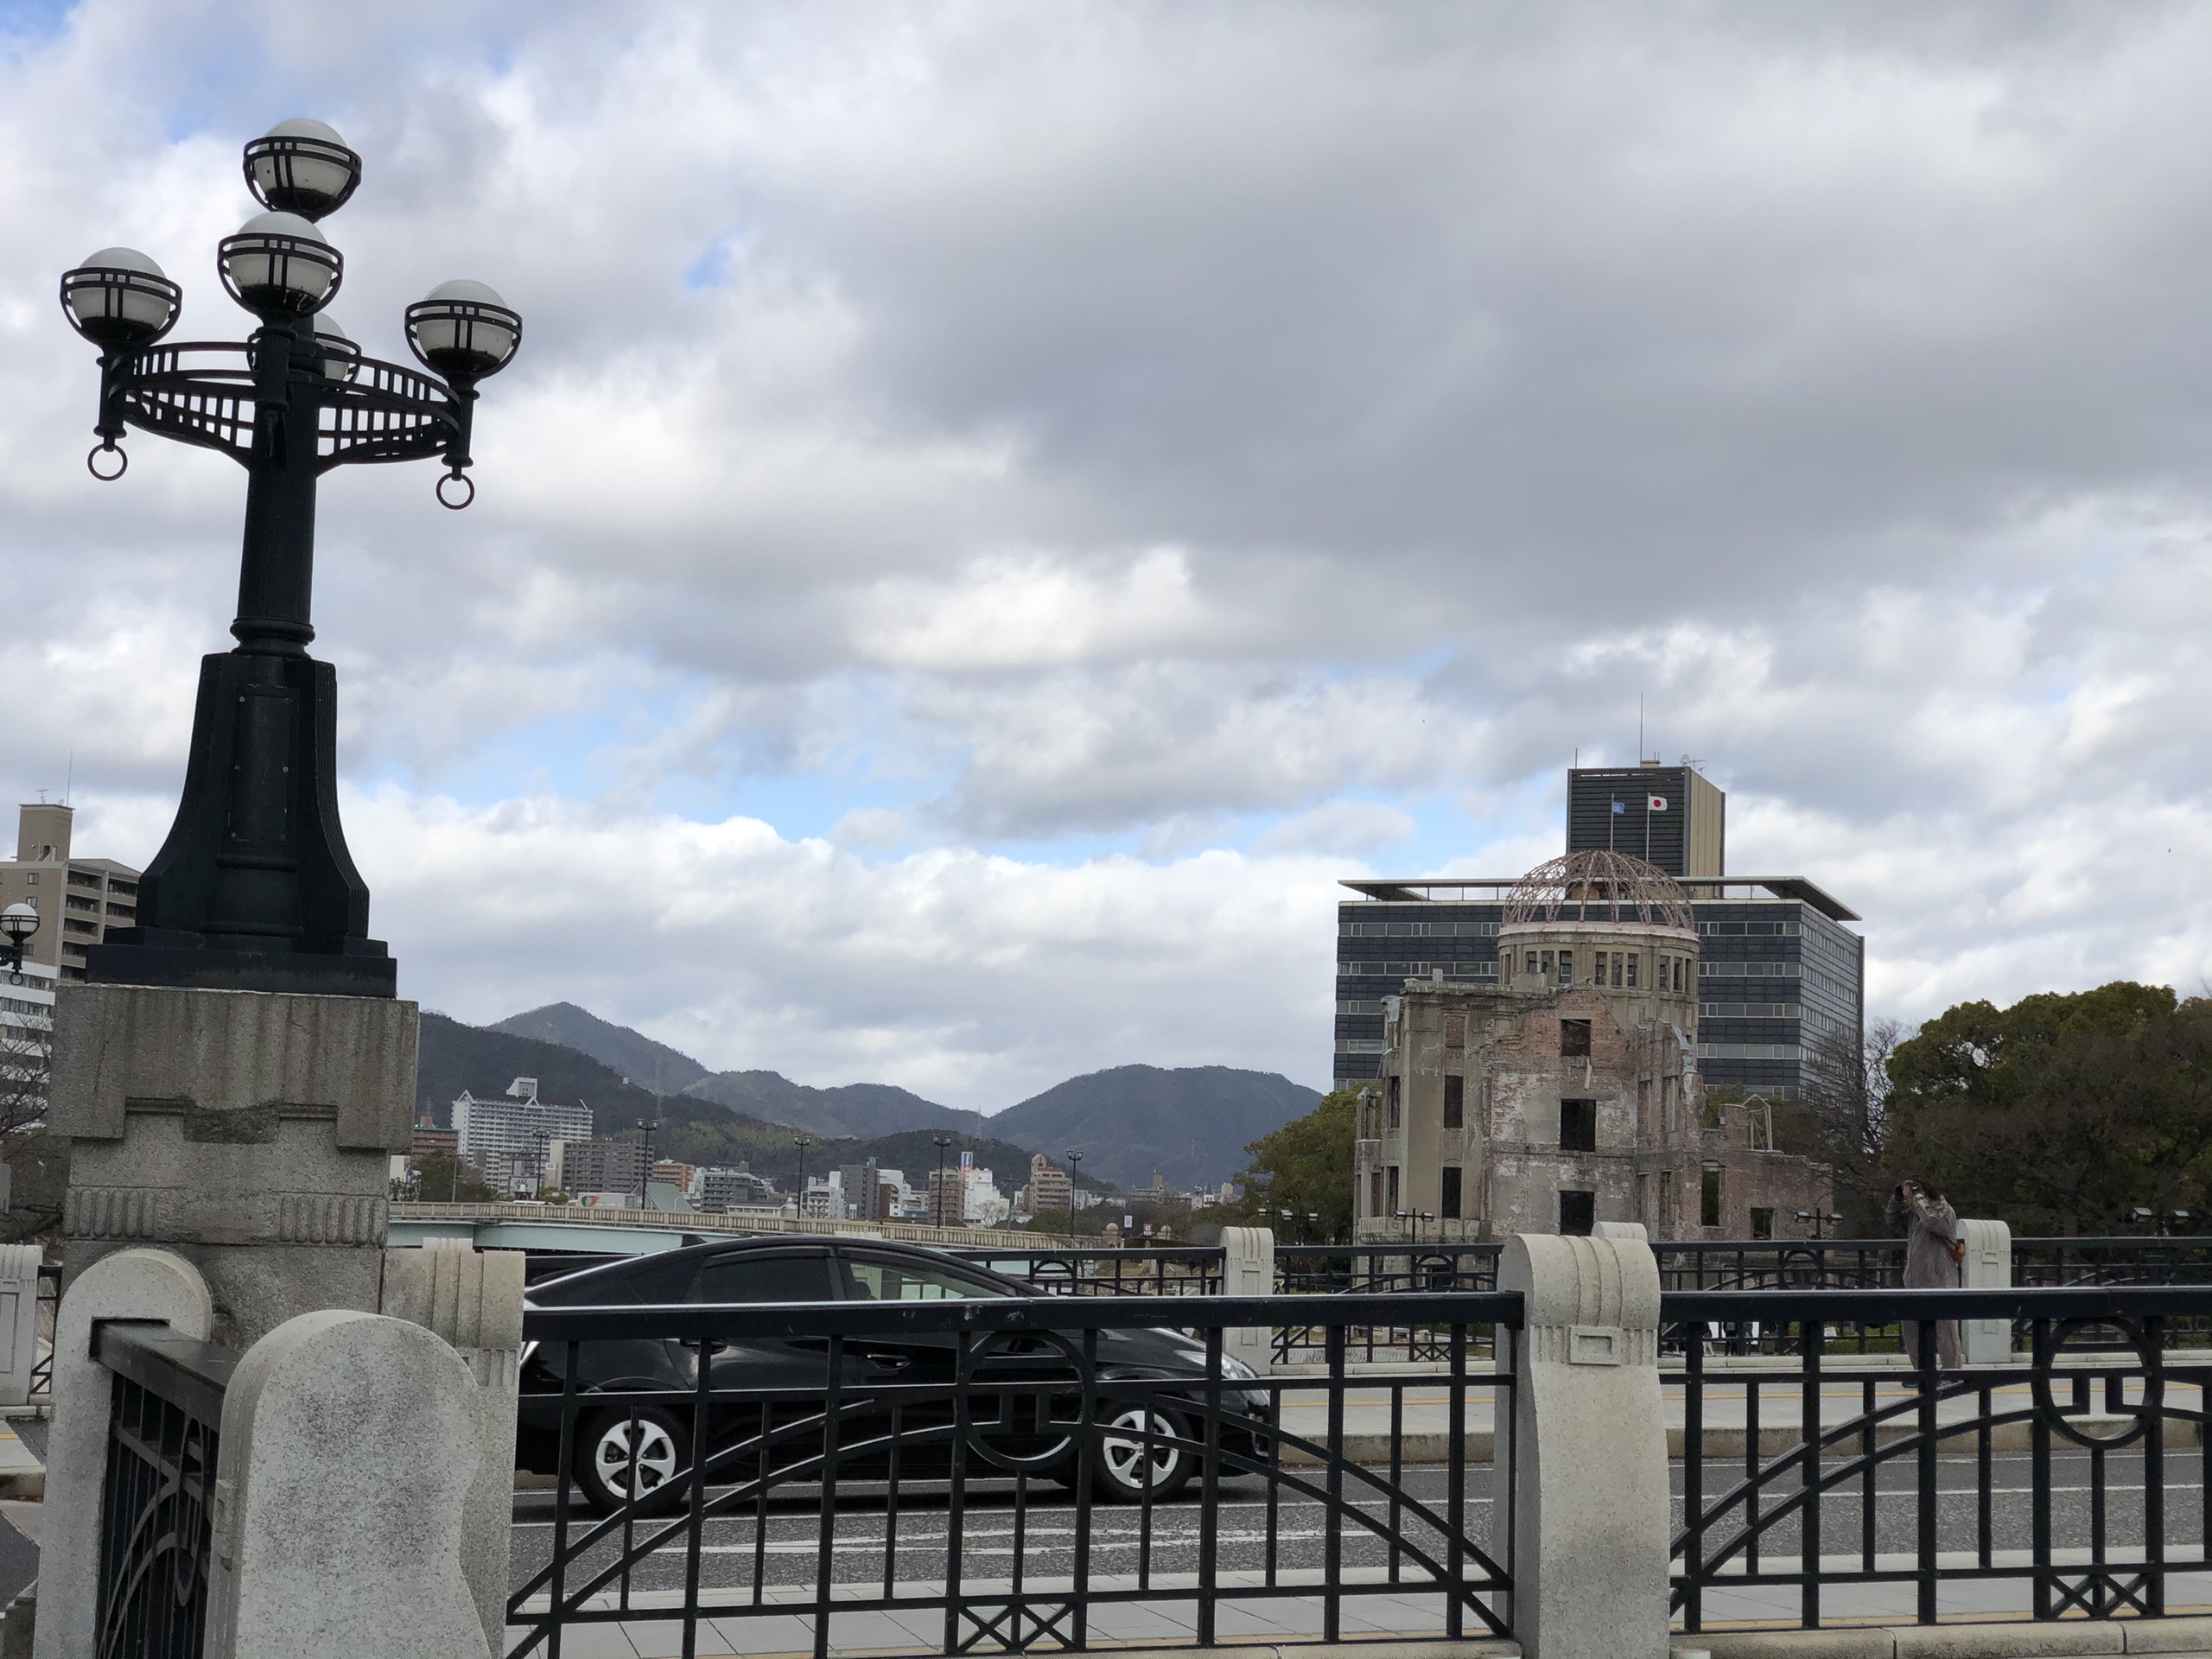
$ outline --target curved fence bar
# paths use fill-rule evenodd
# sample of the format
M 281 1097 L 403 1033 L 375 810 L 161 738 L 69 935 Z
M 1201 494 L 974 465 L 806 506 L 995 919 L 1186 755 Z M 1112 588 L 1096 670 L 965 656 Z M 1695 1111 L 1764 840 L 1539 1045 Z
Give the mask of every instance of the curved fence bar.
M 1673 1542 L 1673 1607 L 1691 1632 L 1717 1623 L 1771 1623 L 1776 1596 L 1792 1596 L 1802 1628 L 1877 1613 L 1926 1624 L 1955 1618 L 2158 1617 L 2170 1608 L 2175 1579 L 2188 1575 L 2187 1603 L 2201 1605 L 2212 1584 L 2212 1493 L 2205 1431 L 2212 1387 L 2212 1287 L 2083 1287 L 2002 1291 L 1680 1292 L 1662 1298 L 1662 1325 L 1681 1352 L 1681 1529 Z M 2006 1363 L 1946 1367 L 1944 1322 L 2012 1320 L 2018 1349 Z M 1796 1363 L 1727 1362 L 1712 1333 L 1751 1331 L 1759 1351 Z
M 685 1653 L 709 1619 L 740 1651 L 865 1646 L 956 1653 L 1084 1648 L 1145 1638 L 1202 1644 L 1260 1632 L 1293 1640 L 1503 1635 L 1510 1624 L 1512 1378 L 1477 1369 L 1476 1349 L 1521 1319 L 1518 1294 L 1333 1298 L 1319 1319 L 1327 1364 L 1318 1376 L 1257 1377 L 1224 1353 L 1229 1331 L 1282 1323 L 1282 1298 L 1192 1296 L 1176 1301 L 1179 1362 L 1164 1363 L 1159 1303 L 1103 1294 L 999 1300 L 533 1309 L 525 1314 L 524 1424 L 536 1398 L 556 1427 L 556 1489 L 546 1543 L 509 1605 L 514 1656 L 560 1653 L 563 1634 L 595 1623 L 664 1621 Z M 1352 1374 L 1347 1332 L 1387 1319 L 1427 1332 L 1440 1364 Z M 589 1391 L 627 1344 L 680 1344 L 689 1355 L 690 1386 Z
M 101 1506 L 97 1650 L 103 1659 L 197 1659 L 205 1644 L 215 1479 L 223 1401 L 238 1356 L 227 1349 L 174 1334 L 164 1325 L 114 1322 L 94 1328 L 93 1357 L 113 1375 L 108 1452 Z

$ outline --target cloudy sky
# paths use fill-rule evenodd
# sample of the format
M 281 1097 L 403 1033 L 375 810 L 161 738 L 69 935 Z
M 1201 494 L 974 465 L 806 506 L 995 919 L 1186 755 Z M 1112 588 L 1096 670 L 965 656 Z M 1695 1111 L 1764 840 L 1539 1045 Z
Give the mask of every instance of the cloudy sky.
M 725 1066 L 770 1066 L 810 1083 L 886 1080 L 987 1111 L 1102 1065 L 1230 1063 L 1326 1084 L 1335 880 L 1363 873 L 1509 874 L 1557 851 L 1567 765 L 1633 760 L 1641 696 L 1655 754 L 1694 756 L 1730 793 L 1732 869 L 1808 874 L 1866 914 L 1872 1011 L 1915 1020 L 1956 1001 L 2143 977 L 2197 989 L 2212 972 L 2205 627 L 2212 619 L 2212 10 L 2187 5 L 1336 5 L 300 3 L 0 0 L 0 547 L 10 676 L 0 779 L 21 799 L 73 785 L 80 851 L 143 863 L 174 810 L 198 654 L 228 645 L 243 477 L 218 455 L 136 436 L 124 483 L 87 478 L 95 367 L 54 303 L 59 271 L 105 245 L 141 246 L 187 288 L 180 339 L 241 337 L 212 249 L 247 213 L 238 146 L 284 116 L 329 120 L 366 159 L 361 192 L 326 228 L 349 260 L 338 315 L 372 354 L 402 359 L 401 306 L 450 275 L 490 282 L 528 317 L 524 352 L 480 406 L 476 506 L 441 512 L 430 467 L 347 469 L 322 490 L 316 648 L 340 665 L 346 825 L 409 995 L 473 1021 L 569 998 Z

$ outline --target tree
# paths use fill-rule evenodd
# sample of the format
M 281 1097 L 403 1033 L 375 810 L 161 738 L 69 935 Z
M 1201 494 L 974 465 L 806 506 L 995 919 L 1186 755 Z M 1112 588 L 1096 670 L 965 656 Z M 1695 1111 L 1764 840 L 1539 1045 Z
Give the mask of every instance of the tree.
M 505 1196 L 480 1180 L 470 1166 L 450 1152 L 441 1149 L 427 1152 L 412 1160 L 419 1179 L 416 1196 L 420 1201 L 477 1203 L 500 1201 Z
M 1944 1191 L 1961 1213 L 2004 1217 L 2020 1231 L 2107 1231 L 2130 1227 L 2136 1207 L 2202 1213 L 2212 1193 L 2212 1000 L 2177 1001 L 2171 988 L 2119 982 L 2079 994 L 2033 995 L 2003 1011 L 1983 1001 L 1955 1006 L 1896 1049 L 1889 1063 L 1887 1176 L 1920 1175 Z
M 1228 1208 L 1243 1219 L 1271 1225 L 1280 1222 L 1279 1211 L 1289 1208 L 1299 1218 L 1318 1212 L 1323 1237 L 1349 1240 L 1353 1227 L 1356 1090 L 1341 1090 L 1325 1096 L 1311 1113 L 1248 1145 L 1253 1161 L 1241 1179 L 1246 1196 Z
M 1827 1163 L 1834 1173 L 1836 1202 L 1845 1232 L 1864 1237 L 1885 1231 L 1884 1209 L 1894 1181 L 1885 1161 L 1891 1121 L 1887 1109 L 1890 1059 L 1903 1039 L 1903 1028 L 1896 1020 L 1877 1020 L 1856 1040 L 1847 1035 L 1827 1033 L 1810 1046 L 1804 1068 L 1801 1098 L 1776 1105 L 1777 1142 L 1786 1149 Z
M 0 1223 L 0 1238 L 16 1242 L 58 1234 L 67 1184 L 67 1143 L 44 1135 L 51 1065 L 51 1022 L 46 1016 L 30 1016 L 32 1023 L 0 1025 L 0 1150 L 8 1162 L 10 1190 L 6 1216 Z

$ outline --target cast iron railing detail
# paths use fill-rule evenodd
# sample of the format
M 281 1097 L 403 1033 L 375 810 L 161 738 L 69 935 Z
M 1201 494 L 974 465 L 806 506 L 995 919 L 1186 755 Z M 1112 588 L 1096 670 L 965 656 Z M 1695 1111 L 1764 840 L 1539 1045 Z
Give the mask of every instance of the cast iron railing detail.
M 2205 1446 L 2212 1351 L 2174 1346 L 2177 1335 L 2212 1318 L 2212 1289 L 2188 1287 L 1960 1291 L 1681 1293 L 1662 1297 L 1662 1318 L 1683 1348 L 1682 1528 L 1674 1541 L 1673 1606 L 1688 1630 L 1704 1628 L 1707 1595 L 1718 1590 L 1796 1589 L 1802 1627 L 1818 1628 L 1829 1613 L 1822 1592 L 1843 1586 L 1909 1585 L 1919 1623 L 1943 1617 L 1945 1586 L 2024 1580 L 2032 1618 L 2154 1616 L 2165 1612 L 2168 1575 L 2212 1567 L 2212 1449 Z M 1938 1320 L 2010 1319 L 2027 1344 L 2012 1363 L 1947 1370 L 1939 1366 Z M 1710 1369 L 1703 1332 L 1751 1323 L 1799 1358 L 1796 1372 Z M 1852 1331 L 1910 1330 L 1908 1363 L 1831 1351 L 1857 1345 Z M 2010 1495 L 2026 1497 L 2025 1516 L 1999 1509 L 1995 1460 L 2025 1452 L 2030 1465 Z M 2174 1447 L 2190 1448 L 2186 1484 L 2197 1486 L 2193 1516 L 2174 1513 L 2167 1459 Z M 1971 1456 L 1972 1484 L 1942 1482 Z M 2061 1516 L 2056 1489 L 2085 1500 Z
M 1518 1295 L 1427 1297 L 1398 1311 L 1440 1333 L 1443 1368 L 1351 1376 L 1344 1331 L 1376 1319 L 1373 1299 L 1342 1298 L 1324 1376 L 1243 1376 L 1224 1356 L 1226 1332 L 1281 1322 L 1279 1299 L 1212 1297 L 1179 1301 L 1175 1320 L 1204 1344 L 1194 1375 L 1122 1375 L 1101 1345 L 1159 1317 L 1134 1297 L 528 1311 L 524 1334 L 562 1383 L 560 1451 L 550 1554 L 510 1600 L 514 1656 L 560 1653 L 563 1632 L 590 1624 L 657 1619 L 676 1624 L 687 1656 L 705 1619 L 787 1644 L 773 1621 L 803 1619 L 817 1659 L 827 1659 L 836 1618 L 887 1614 L 945 1654 L 1077 1650 L 1116 1638 L 1115 1621 L 1183 1606 L 1198 1645 L 1211 1646 L 1257 1617 L 1312 1620 L 1306 1639 L 1357 1640 L 1344 1611 L 1364 1598 L 1421 1596 L 1437 1604 L 1437 1637 L 1503 1634 L 1510 1628 L 1511 1380 L 1474 1366 L 1475 1338 L 1519 1321 Z M 679 1454 L 658 1485 L 593 1522 L 571 1509 L 580 1426 L 631 1448 L 620 1489 L 634 1491 L 652 1413 L 673 1414 L 698 1455 Z M 578 1381 L 588 1344 L 679 1342 L 697 1354 L 692 1389 L 593 1395 Z M 821 1355 L 823 1386 L 717 1386 L 710 1359 L 719 1342 L 779 1340 Z M 886 1370 L 871 1357 L 935 1343 L 944 1358 Z M 1103 1501 L 1106 1458 L 1139 1472 L 1113 1506 Z M 1179 1459 L 1189 1484 L 1180 1495 L 1152 1489 Z M 1436 1417 L 1424 1440 L 1409 1440 L 1409 1412 Z M 1474 1419 L 1487 1407 L 1496 1440 Z
M 61 1271 L 60 1265 L 43 1263 L 38 1268 L 36 1325 L 37 1337 L 46 1342 L 45 1351 L 38 1355 L 32 1366 L 29 1391 L 33 1399 L 51 1398 L 53 1359 L 51 1344 L 58 1313 Z
M 202 1652 L 207 1615 L 214 1487 L 223 1397 L 238 1357 L 228 1350 L 172 1335 L 166 1326 L 111 1322 L 95 1330 L 93 1356 L 112 1373 L 108 1451 L 102 1497 L 96 1650 L 100 1659 L 194 1659 Z
M 297 385 L 298 402 L 312 413 L 317 474 L 343 463 L 403 461 L 467 452 L 468 403 L 440 381 L 401 365 L 373 359 L 347 356 L 346 379 L 322 374 L 316 359 Z M 152 346 L 122 358 L 106 378 L 102 397 L 118 435 L 124 423 L 223 453 L 246 466 L 254 462 L 257 406 L 256 344 L 251 342 L 183 342 Z

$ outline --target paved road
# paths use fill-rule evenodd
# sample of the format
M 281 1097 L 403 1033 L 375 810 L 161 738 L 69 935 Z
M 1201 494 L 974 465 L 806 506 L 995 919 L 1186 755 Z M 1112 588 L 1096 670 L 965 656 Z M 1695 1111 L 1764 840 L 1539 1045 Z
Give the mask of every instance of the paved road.
M 819 1493 L 802 1488 L 770 1503 L 764 1535 L 752 1513 L 705 1523 L 702 1582 L 711 1586 L 750 1586 L 757 1552 L 766 1586 L 813 1585 L 822 1539 Z M 1143 1555 L 1160 1574 L 1195 1573 L 1203 1519 L 1195 1495 L 1155 1507 L 1148 1525 L 1139 1510 L 1098 1503 L 1091 1510 L 1093 1572 L 1133 1574 Z M 878 1484 L 841 1497 L 833 1527 L 832 1575 L 839 1585 L 882 1581 L 887 1531 L 883 1489 Z M 949 1516 L 942 1486 L 902 1492 L 893 1570 L 899 1581 L 944 1577 Z M 971 1489 L 963 1529 L 964 1574 L 996 1578 L 1011 1573 L 1018 1523 L 1010 1486 Z M 1030 1495 L 1019 1539 L 1026 1573 L 1054 1576 L 1072 1571 L 1077 1516 L 1067 1491 L 1042 1483 Z M 1224 1484 L 1216 1561 L 1222 1572 L 1257 1571 L 1265 1565 L 1271 1520 L 1264 1485 L 1252 1479 Z M 2003 1456 L 1993 1460 L 1993 1548 L 2028 1549 L 2033 1539 L 2032 1467 L 2027 1457 Z M 2194 1450 L 2168 1455 L 2164 1510 L 2169 1548 L 2193 1548 L 2205 1535 L 2202 1456 Z M 1943 1550 L 1972 1549 L 1976 1544 L 1978 1466 L 1971 1457 L 1939 1459 L 1938 1541 Z M 1915 1468 L 1891 1463 L 1880 1472 L 1875 1503 L 1874 1548 L 1884 1554 L 1914 1550 L 1917 1536 Z M 1325 1509 L 1310 1499 L 1280 1495 L 1272 1523 L 1279 1567 L 1312 1569 L 1322 1565 L 1328 1532 Z M 2088 1544 L 2093 1522 L 2087 1456 L 2055 1458 L 2050 1491 L 2054 1540 L 2062 1548 Z M 2105 1535 L 2115 1550 L 2141 1544 L 2145 1519 L 2141 1459 L 2109 1458 Z M 536 1493 L 517 1500 L 513 1562 L 518 1587 L 550 1559 L 552 1496 Z M 1384 1567 L 1389 1561 L 1387 1498 L 1360 1498 L 1372 1526 L 1347 1520 L 1340 1534 L 1345 1567 Z M 1823 1497 L 1822 1552 L 1853 1553 L 1863 1546 L 1864 1500 L 1858 1484 Z M 1467 1476 L 1468 1535 L 1487 1548 L 1495 1522 L 1488 1465 L 1471 1465 Z M 632 1581 L 639 1589 L 680 1588 L 684 1565 L 680 1541 L 642 1563 Z M 1406 1496 L 1442 1510 L 1446 1471 L 1423 1466 L 1406 1471 Z M 1802 1528 L 1794 1517 L 1777 1525 L 1764 1546 L 1770 1554 L 1796 1554 Z M 1402 1523 L 1408 1541 L 1432 1550 L 1440 1544 L 1436 1529 L 1408 1516 Z M 1675 1526 L 1681 1526 L 1681 1467 L 1675 1465 Z M 1708 1465 L 1707 1503 L 1714 1501 L 1721 1471 Z M 1766 1510 L 1796 1489 L 1790 1479 L 1761 1505 Z

